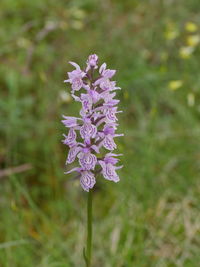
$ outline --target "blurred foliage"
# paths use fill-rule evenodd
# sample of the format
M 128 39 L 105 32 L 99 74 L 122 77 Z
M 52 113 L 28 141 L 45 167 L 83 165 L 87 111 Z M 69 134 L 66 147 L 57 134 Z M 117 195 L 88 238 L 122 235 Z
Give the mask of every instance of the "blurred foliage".
M 1 26 L 0 31 L 0 110 L 1 114 L 0 129 L 0 159 L 1 173 L 6 171 L 7 175 L 0 176 L 0 206 L 1 210 L 0 231 L 0 266 L 6 267 L 41 266 L 83 266 L 82 251 L 85 239 L 85 217 L 86 194 L 81 190 L 78 182 L 63 174 L 67 150 L 61 143 L 62 134 L 65 130 L 60 122 L 61 114 L 70 115 L 76 114 L 79 107 L 73 102 L 63 81 L 71 67 L 66 63 L 70 60 L 75 61 L 82 65 L 89 53 L 98 53 L 101 62 L 106 61 L 111 68 L 118 70 L 116 78 L 123 90 L 118 93 L 124 113 L 120 117 L 120 131 L 126 134 L 118 143 L 120 152 L 124 154 L 123 160 L 124 168 L 120 171 L 121 183 L 113 184 L 99 179 L 94 198 L 94 266 L 116 267 L 149 266 L 155 267 L 174 266 L 198 267 L 200 260 L 199 252 L 200 240 L 199 193 L 200 125 L 200 79 L 198 75 L 200 64 L 200 0 L 153 0 L 149 1 L 129 0 L 124 1 L 116 0 L 55 1 L 51 0 L 1 0 L 0 5 Z M 8 168 L 25 165 L 26 170 L 15 172 Z

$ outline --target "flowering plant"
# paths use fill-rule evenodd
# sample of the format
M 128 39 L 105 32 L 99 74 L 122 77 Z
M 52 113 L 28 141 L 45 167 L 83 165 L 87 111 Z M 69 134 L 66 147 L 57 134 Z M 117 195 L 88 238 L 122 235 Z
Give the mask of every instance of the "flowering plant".
M 64 82 L 71 83 L 71 94 L 75 101 L 81 102 L 82 107 L 80 111 L 80 118 L 74 117 L 64 116 L 62 121 L 65 126 L 69 128 L 68 135 L 64 135 L 63 143 L 69 147 L 69 151 L 66 164 L 72 164 L 77 158 L 80 165 L 65 173 L 77 172 L 80 179 L 80 183 L 83 189 L 88 192 L 87 217 L 87 228 L 88 232 L 87 239 L 87 249 L 83 251 L 85 262 L 87 267 L 91 267 L 92 233 L 92 189 L 96 182 L 96 177 L 98 173 L 102 173 L 103 177 L 108 180 L 116 182 L 120 181 L 116 170 L 122 168 L 122 166 L 116 166 L 119 160 L 117 157 L 121 155 L 113 153 L 117 146 L 114 140 L 115 137 L 121 136 L 124 134 L 116 134 L 116 130 L 118 125 L 116 114 L 120 112 L 117 107 L 119 100 L 114 98 L 116 94 L 115 90 L 118 90 L 122 88 L 116 86 L 116 82 L 111 80 L 116 71 L 114 70 L 107 69 L 105 62 L 98 68 L 98 56 L 94 54 L 88 57 L 86 64 L 86 68 L 82 71 L 79 65 L 73 62 L 69 63 L 75 67 L 75 70 L 68 72 L 68 79 Z M 85 89 L 84 93 L 79 93 L 80 89 Z
M 116 114 L 120 112 L 117 107 L 119 100 L 115 99 L 114 98 L 116 94 L 115 90 L 118 90 L 122 88 L 116 86 L 116 82 L 110 79 L 115 75 L 116 70 L 106 69 L 106 63 L 104 63 L 98 68 L 98 56 L 95 54 L 89 56 L 86 64 L 86 68 L 82 71 L 79 65 L 73 62 L 68 62 L 75 67 L 75 70 L 68 72 L 68 79 L 64 81 L 71 84 L 71 94 L 75 101 L 81 102 L 82 106 L 80 113 L 80 118 L 75 117 L 63 116 L 63 123 L 69 130 L 68 135 L 64 135 L 63 143 L 69 147 L 69 151 L 66 164 L 72 164 L 77 157 L 80 166 L 73 168 L 65 173 L 77 172 L 80 179 L 80 184 L 85 191 L 88 191 L 93 188 L 96 182 L 95 177 L 97 173 L 102 173 L 104 178 L 111 181 L 118 182 L 119 180 L 119 175 L 115 171 L 123 166 L 116 166 L 116 163 L 120 160 L 116 157 L 121 155 L 113 153 L 113 151 L 117 146 L 113 138 L 124 135 L 115 133 L 118 125 Z M 83 94 L 78 92 L 82 89 L 86 90 Z M 103 147 L 108 153 L 102 153 Z

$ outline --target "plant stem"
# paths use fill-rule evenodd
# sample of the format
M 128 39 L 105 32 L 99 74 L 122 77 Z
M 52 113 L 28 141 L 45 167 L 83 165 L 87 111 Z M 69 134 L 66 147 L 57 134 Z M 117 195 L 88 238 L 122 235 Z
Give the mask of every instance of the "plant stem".
M 87 244 L 86 255 L 87 259 L 86 266 L 89 267 L 91 266 L 91 262 L 92 248 L 92 190 L 90 189 L 88 193 L 87 208 Z

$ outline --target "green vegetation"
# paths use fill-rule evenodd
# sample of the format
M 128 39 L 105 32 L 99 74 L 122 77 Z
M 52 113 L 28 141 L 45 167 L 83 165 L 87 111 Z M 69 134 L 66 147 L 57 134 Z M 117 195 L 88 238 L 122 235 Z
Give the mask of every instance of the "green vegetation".
M 125 133 L 125 137 L 120 139 L 118 143 L 120 150 L 124 155 L 122 160 L 124 167 L 120 172 L 121 182 L 117 184 L 107 182 L 100 177 L 94 195 L 94 237 L 93 262 L 95 267 L 198 267 L 200 260 L 199 248 L 200 244 L 200 163 L 200 80 L 199 75 L 200 63 L 200 0 L 167 1 L 113 0 L 58 1 L 52 0 L 1 0 L 0 5 L 1 26 L 0 31 L 0 112 L 1 116 L 0 127 L 0 267 L 59 267 L 84 266 L 82 252 L 86 236 L 86 196 L 73 176 L 63 174 L 67 152 L 61 141 L 65 128 L 60 124 L 61 114 L 72 115 L 77 113 L 78 108 L 67 93 L 69 89 L 63 82 L 71 68 L 66 62 L 70 60 L 83 64 L 89 53 L 97 53 L 102 61 L 108 62 L 110 67 L 118 70 L 116 78 L 123 90 L 119 92 L 120 104 L 124 112 L 120 117 L 120 131 Z

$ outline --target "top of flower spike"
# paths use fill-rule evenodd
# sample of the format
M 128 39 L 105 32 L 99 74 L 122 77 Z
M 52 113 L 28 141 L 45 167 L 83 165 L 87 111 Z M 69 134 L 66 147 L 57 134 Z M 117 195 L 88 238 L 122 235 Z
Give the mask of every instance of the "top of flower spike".
M 117 126 L 117 113 L 122 112 L 117 110 L 118 99 L 114 99 L 116 93 L 114 91 L 122 88 L 116 86 L 116 82 L 111 80 L 117 71 L 109 69 L 108 70 L 105 62 L 98 68 L 98 56 L 95 54 L 91 54 L 86 61 L 86 68 L 82 70 L 79 65 L 74 62 L 69 62 L 76 69 L 68 73 L 68 79 L 64 81 L 70 83 L 72 89 L 71 93 L 74 100 L 80 102 L 82 106 L 80 113 L 81 118 L 63 116 L 63 123 L 69 130 L 68 135 L 64 135 L 63 143 L 70 148 L 66 163 L 70 164 L 77 159 L 80 166 L 74 168 L 67 173 L 74 171 L 78 172 L 80 177 L 80 184 L 84 190 L 89 191 L 94 185 L 96 181 L 95 177 L 97 173 L 101 172 L 104 178 L 115 182 L 119 182 L 119 177 L 115 171 L 123 166 L 115 166 L 118 162 L 117 156 L 121 156 L 118 154 L 114 154 L 113 150 L 117 148 L 114 138 L 123 135 L 121 134 L 116 134 Z M 102 148 L 110 152 L 102 156 Z M 78 93 L 82 88 L 85 92 Z
M 92 68 L 96 69 L 98 66 L 98 56 L 95 54 L 93 54 L 89 56 L 87 62 L 87 66 L 86 71 L 87 71 Z

